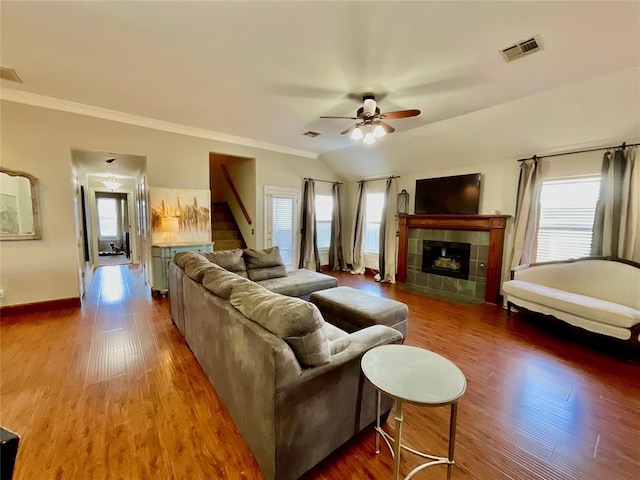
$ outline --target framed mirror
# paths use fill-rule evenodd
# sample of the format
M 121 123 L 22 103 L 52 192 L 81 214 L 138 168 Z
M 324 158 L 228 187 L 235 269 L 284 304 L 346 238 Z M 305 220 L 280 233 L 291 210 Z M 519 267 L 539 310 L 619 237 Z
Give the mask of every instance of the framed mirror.
M 38 208 L 38 179 L 30 174 L 0 167 L 0 240 L 38 240 L 42 238 L 41 227 Z

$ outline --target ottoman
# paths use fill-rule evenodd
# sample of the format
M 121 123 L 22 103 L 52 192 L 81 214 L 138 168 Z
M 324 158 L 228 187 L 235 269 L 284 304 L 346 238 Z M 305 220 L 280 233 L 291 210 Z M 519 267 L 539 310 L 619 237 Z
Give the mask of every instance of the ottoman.
M 381 324 L 394 328 L 406 338 L 408 319 L 408 307 L 404 303 L 359 291 L 350 287 L 338 287 L 315 292 L 310 295 L 310 302 L 314 303 L 321 312 L 325 320 L 346 332 L 351 333 L 369 326 Z

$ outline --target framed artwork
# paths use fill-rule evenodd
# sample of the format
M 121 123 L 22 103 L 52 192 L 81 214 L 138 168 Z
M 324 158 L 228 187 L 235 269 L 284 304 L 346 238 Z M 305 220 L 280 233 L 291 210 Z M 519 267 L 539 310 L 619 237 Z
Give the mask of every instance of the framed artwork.
M 151 222 L 152 244 L 161 244 L 207 243 L 211 241 L 211 231 L 210 190 L 202 190 L 156 187 L 149 187 Z

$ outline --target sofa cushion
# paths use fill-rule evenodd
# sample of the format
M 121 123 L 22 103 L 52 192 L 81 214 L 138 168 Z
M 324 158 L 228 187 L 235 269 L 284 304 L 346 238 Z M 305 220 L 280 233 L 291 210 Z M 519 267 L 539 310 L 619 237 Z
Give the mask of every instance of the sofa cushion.
M 237 274 L 228 271 L 220 267 L 217 269 L 211 269 L 207 270 L 203 278 L 202 283 L 205 288 L 217 296 L 222 298 L 229 301 L 232 289 L 236 285 L 242 283 L 250 283 L 250 280 Z
M 324 320 L 315 305 L 300 299 L 276 294 L 252 282 L 236 284 L 232 289 L 230 300 L 231 304 L 243 314 L 286 342 L 291 348 L 302 366 L 311 367 L 322 365 L 330 362 L 331 354 L 324 326 Z
M 208 261 L 202 254 L 195 252 L 177 252 L 174 257 L 174 261 L 180 268 L 184 270 L 188 261 L 195 259 L 199 259 L 202 261 Z
M 300 269 L 288 272 L 287 277 L 275 278 L 259 281 L 257 283 L 272 291 L 283 295 L 299 297 L 306 297 L 316 291 L 337 287 L 337 279 L 331 276 L 305 269 Z
M 510 296 L 518 297 L 531 302 L 540 304 L 594 321 L 629 329 L 640 322 L 640 310 L 623 305 L 592 297 L 520 280 L 511 280 L 503 284 L 504 291 Z
M 219 269 L 220 267 L 207 261 L 206 263 L 199 263 L 196 261 L 190 261 L 186 263 L 185 271 L 186 275 L 190 278 L 199 283 L 202 283 L 204 276 L 208 271 L 213 270 Z
M 232 249 L 209 253 L 205 253 L 204 256 L 210 261 L 229 271 L 237 274 L 243 277 L 247 278 L 247 268 L 243 256 L 243 249 Z
M 287 277 L 287 271 L 279 251 L 279 246 L 274 246 L 269 248 L 261 250 L 252 249 L 248 248 L 243 251 L 243 255 L 247 268 L 248 278 L 254 281 L 260 281 L 275 278 Z

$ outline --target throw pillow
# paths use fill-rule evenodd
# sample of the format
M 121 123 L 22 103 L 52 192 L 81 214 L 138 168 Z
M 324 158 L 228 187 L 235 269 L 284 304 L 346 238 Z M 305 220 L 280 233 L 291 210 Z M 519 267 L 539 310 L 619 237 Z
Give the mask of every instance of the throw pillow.
M 185 271 L 186 275 L 198 283 L 202 283 L 204 276 L 209 270 L 221 268 L 216 265 L 209 262 L 203 264 L 196 261 L 191 261 L 186 263 Z
M 174 262 L 182 269 L 186 268 L 186 263 L 190 260 L 194 259 L 207 260 L 204 256 L 196 252 L 180 252 L 175 254 L 174 258 Z
M 231 272 L 235 273 L 246 278 L 247 277 L 246 266 L 242 249 L 235 249 L 231 250 L 225 250 L 217 252 L 203 254 L 207 259 L 212 262 Z
M 255 281 L 259 281 L 274 278 L 287 277 L 287 272 L 280 254 L 278 246 L 274 246 L 267 249 L 259 250 L 249 248 L 244 250 L 243 254 L 247 269 L 248 279 Z
M 207 270 L 202 281 L 203 286 L 217 296 L 222 298 L 229 301 L 232 289 L 236 285 L 242 283 L 250 283 L 250 280 L 241 276 L 220 268 L 220 270 L 216 269 Z
M 230 300 L 231 304 L 247 317 L 284 340 L 291 348 L 302 366 L 313 367 L 328 363 L 331 358 L 331 354 L 324 326 L 324 320 L 320 312 L 315 305 L 298 298 L 285 296 L 274 293 L 252 282 L 236 284 L 232 289 Z

